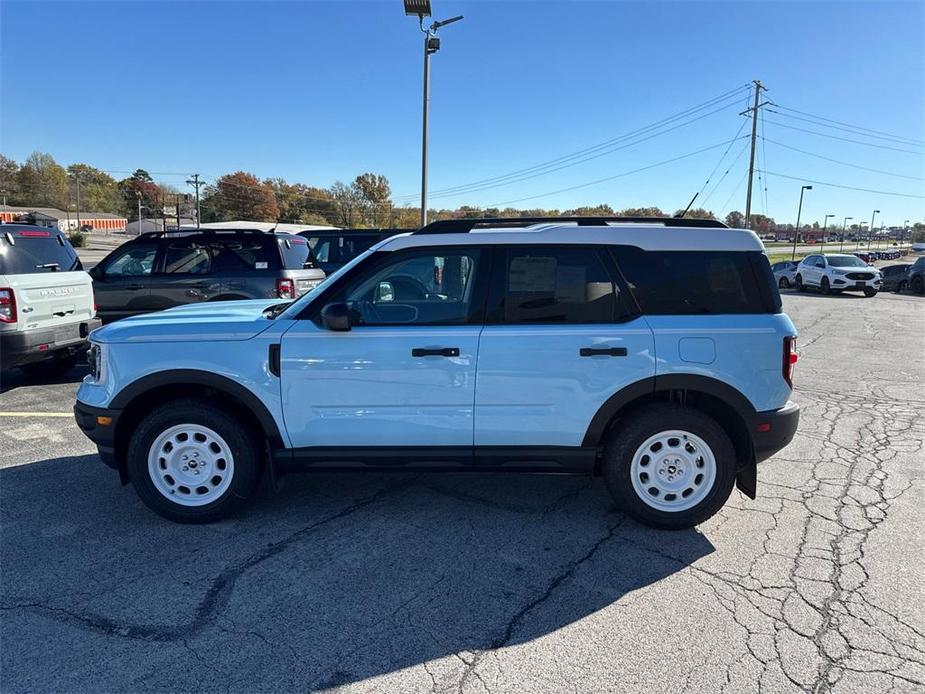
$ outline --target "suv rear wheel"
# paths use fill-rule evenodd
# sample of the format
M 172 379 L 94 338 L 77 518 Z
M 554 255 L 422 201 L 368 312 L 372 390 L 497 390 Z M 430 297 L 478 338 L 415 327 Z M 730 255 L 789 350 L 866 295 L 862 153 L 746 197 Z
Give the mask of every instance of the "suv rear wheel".
M 921 275 L 914 277 L 911 281 L 911 287 L 912 291 L 918 294 L 925 294 L 925 280 Z
M 207 523 L 227 517 L 251 497 L 259 480 L 262 467 L 262 456 L 258 438 L 233 415 L 203 400 L 185 399 L 170 402 L 158 407 L 142 419 L 130 438 L 127 455 L 129 477 L 139 496 L 146 505 L 160 515 L 173 521 L 187 523 Z
M 640 410 L 623 421 L 612 434 L 604 453 L 603 472 L 606 485 L 619 506 L 629 515 L 641 523 L 663 529 L 680 529 L 692 527 L 712 517 L 724 505 L 732 490 L 737 467 L 734 449 L 728 435 L 716 421 L 699 410 L 678 405 L 665 403 L 651 405 Z

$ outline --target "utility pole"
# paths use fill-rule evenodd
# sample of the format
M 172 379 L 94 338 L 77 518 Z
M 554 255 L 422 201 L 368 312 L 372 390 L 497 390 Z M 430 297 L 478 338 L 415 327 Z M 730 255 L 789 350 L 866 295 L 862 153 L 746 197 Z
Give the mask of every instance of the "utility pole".
M 141 192 L 136 190 L 137 202 L 137 209 L 138 207 L 137 215 L 138 231 L 139 237 L 142 233 L 142 209 Z
M 80 179 L 79 175 L 75 175 L 76 187 L 76 202 L 77 208 L 76 212 L 77 220 L 77 227 L 78 233 L 81 229 L 80 206 Z
M 192 179 L 185 180 L 187 184 L 193 186 L 195 189 L 196 205 L 196 226 L 198 230 L 200 226 L 201 211 L 200 206 L 200 187 L 204 185 L 204 182 L 200 181 L 200 176 L 198 173 L 192 175 Z
M 765 102 L 759 103 L 760 97 L 760 93 L 767 90 L 759 80 L 754 80 L 755 90 L 753 107 L 739 114 L 740 115 L 751 114 L 752 120 L 752 124 L 749 167 L 748 176 L 747 195 L 745 217 L 745 228 L 751 229 L 751 218 L 750 216 L 756 146 L 757 130 L 757 124 L 759 109 L 770 102 Z

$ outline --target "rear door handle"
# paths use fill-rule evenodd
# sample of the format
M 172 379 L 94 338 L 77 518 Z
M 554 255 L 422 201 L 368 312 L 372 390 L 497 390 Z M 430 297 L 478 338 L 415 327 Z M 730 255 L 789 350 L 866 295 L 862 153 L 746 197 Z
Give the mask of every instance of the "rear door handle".
M 460 353 L 459 348 L 451 347 L 445 348 L 413 348 L 411 353 L 413 357 L 435 356 L 452 357 L 458 357 Z
M 626 347 L 610 347 L 606 348 L 580 348 L 580 357 L 603 356 L 622 357 L 627 356 L 628 352 Z

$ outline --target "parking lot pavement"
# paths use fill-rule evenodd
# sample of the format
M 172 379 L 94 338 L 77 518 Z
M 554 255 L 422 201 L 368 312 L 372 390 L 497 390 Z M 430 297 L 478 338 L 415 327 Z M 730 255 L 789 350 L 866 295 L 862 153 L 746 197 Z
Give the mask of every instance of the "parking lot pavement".
M 209 526 L 176 526 L 153 515 L 102 465 L 70 419 L 51 415 L 70 411 L 79 371 L 61 384 L 30 386 L 7 372 L 0 397 L 0 563 L 2 567 L 0 687 L 4 692 L 143 691 L 306 691 L 331 688 L 352 692 L 681 692 L 752 691 L 921 692 L 925 684 L 925 615 L 921 583 L 925 570 L 925 442 L 922 384 L 925 380 L 925 300 L 915 296 L 831 297 L 811 294 L 785 294 L 784 304 L 800 330 L 796 397 L 804 411 L 794 444 L 759 468 L 759 499 L 749 500 L 735 492 L 723 512 L 696 530 L 672 533 L 643 529 L 614 509 L 600 481 L 574 478 L 385 474 L 291 477 L 277 495 L 267 489 L 237 518 Z

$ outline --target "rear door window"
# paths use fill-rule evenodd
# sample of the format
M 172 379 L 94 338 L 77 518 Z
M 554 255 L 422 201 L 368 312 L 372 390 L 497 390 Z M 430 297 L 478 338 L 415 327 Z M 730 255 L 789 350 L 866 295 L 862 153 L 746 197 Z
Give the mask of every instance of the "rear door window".
M 644 251 L 637 247 L 619 246 L 613 248 L 613 254 L 643 313 L 655 315 L 726 314 L 751 314 L 780 311 L 780 298 L 766 257 L 759 252 L 695 251 Z
M 507 249 L 502 267 L 504 275 L 501 296 L 492 299 L 494 321 L 506 324 L 585 323 L 609 323 L 624 318 L 626 313 L 618 296 L 618 288 L 606 267 L 598 250 L 589 246 L 566 247 L 516 247 Z
M 298 269 L 311 268 L 315 266 L 313 255 L 306 239 L 300 236 L 292 235 L 291 237 L 285 238 L 278 238 L 278 244 L 284 268 L 289 269 Z
M 163 272 L 169 274 L 208 274 L 211 270 L 211 259 L 208 249 L 202 245 L 190 242 L 172 242 L 166 246 L 163 265 Z
M 59 232 L 52 230 L 4 229 L 0 226 L 0 274 L 15 275 L 78 270 L 82 267 L 75 251 Z

